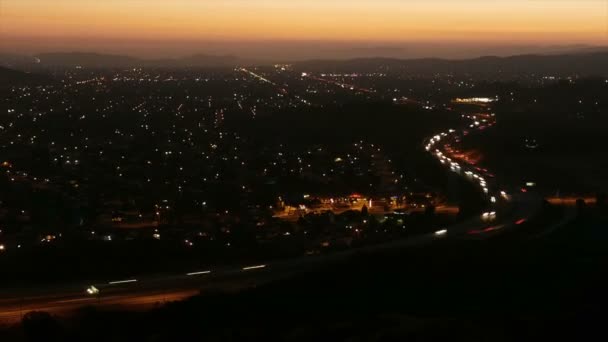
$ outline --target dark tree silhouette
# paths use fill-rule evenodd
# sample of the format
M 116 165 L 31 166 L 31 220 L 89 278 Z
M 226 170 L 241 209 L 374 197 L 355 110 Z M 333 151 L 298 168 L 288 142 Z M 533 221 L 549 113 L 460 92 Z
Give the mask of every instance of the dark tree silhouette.
M 602 192 L 598 192 L 596 195 L 596 203 L 597 207 L 605 207 L 607 203 L 607 194 Z
M 36 311 L 26 313 L 22 320 L 23 329 L 28 341 L 59 341 L 61 338 L 61 328 L 56 319 L 47 312 Z
M 577 212 L 578 216 L 581 216 L 584 212 L 586 205 L 586 203 L 584 199 L 580 199 L 580 198 L 576 200 L 576 204 Z

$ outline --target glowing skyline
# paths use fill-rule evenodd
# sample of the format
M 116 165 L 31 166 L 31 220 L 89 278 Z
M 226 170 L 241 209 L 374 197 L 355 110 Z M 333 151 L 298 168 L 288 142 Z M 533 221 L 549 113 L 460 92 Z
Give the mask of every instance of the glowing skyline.
M 0 15 L 0 38 L 4 39 L 9 48 L 27 41 L 33 48 L 37 42 L 48 46 L 54 42 L 60 47 L 70 46 L 69 41 L 190 41 L 194 40 L 221 41 L 289 40 L 344 41 L 492 42 L 503 43 L 584 44 L 607 44 L 608 38 L 607 0 L 511 0 L 507 1 L 477 0 L 290 0 L 103 0 L 3 0 Z

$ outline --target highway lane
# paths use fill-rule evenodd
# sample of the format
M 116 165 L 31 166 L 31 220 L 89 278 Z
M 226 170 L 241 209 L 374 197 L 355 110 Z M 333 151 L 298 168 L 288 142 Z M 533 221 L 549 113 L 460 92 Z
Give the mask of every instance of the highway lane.
M 13 297 L 0 300 L 0 324 L 9 324 L 18 322 L 24 313 L 31 311 L 45 311 L 60 316 L 67 315 L 85 306 L 92 305 L 103 309 L 108 308 L 133 310 L 149 308 L 159 303 L 185 299 L 205 290 L 216 288 L 224 290 L 229 289 L 237 290 L 290 276 L 323 265 L 346 261 L 359 253 L 370 253 L 425 245 L 441 239 L 484 239 L 516 225 L 517 218 L 528 214 L 526 210 L 515 210 L 514 214 L 494 224 L 495 231 L 484 231 L 487 227 L 487 223 L 478 218 L 438 230 L 446 233 L 440 235 L 432 233 L 378 245 L 374 245 L 327 255 L 306 257 L 280 261 L 271 264 L 250 266 L 216 271 L 213 276 L 199 275 L 180 275 L 142 279 L 135 283 L 120 284 L 115 287 L 108 285 L 97 285 L 100 289 L 100 296 L 90 296 L 85 293 L 85 286 L 78 288 L 71 286 L 52 294 L 29 297 L 25 295 L 19 298 Z M 480 231 L 474 237 L 470 231 Z
M 83 297 L 79 295 L 66 296 L 66 299 L 62 299 L 38 301 L 21 304 L 15 304 L 8 306 L 3 305 L 0 314 L 0 324 L 12 324 L 21 320 L 24 314 L 31 311 L 44 311 L 58 316 L 69 315 L 80 308 L 88 306 L 94 306 L 105 309 L 127 309 L 131 310 L 146 309 L 167 302 L 183 300 L 196 295 L 200 292 L 197 288 L 188 290 L 176 290 L 169 292 L 158 292 L 126 293 L 102 298 L 90 297 Z
M 291 276 L 320 266 L 347 261 L 358 254 L 401 249 L 416 246 L 421 246 L 445 239 L 484 239 L 516 225 L 517 220 L 530 214 L 531 210 L 526 204 L 494 223 L 494 227 L 501 227 L 491 231 L 484 231 L 489 225 L 479 217 L 448 227 L 441 227 L 437 230 L 443 234 L 431 233 L 377 245 L 373 245 L 326 255 L 309 256 L 274 262 L 270 264 L 254 265 L 213 270 L 195 271 L 185 274 L 142 278 L 135 282 L 122 283 L 120 279 L 117 284 L 111 286 L 110 282 L 94 285 L 101 290 L 99 296 L 87 295 L 85 291 L 86 285 L 77 286 L 72 285 L 48 294 L 36 295 L 27 292 L 10 294 L 8 298 L 0 299 L 0 324 L 10 324 L 18 322 L 24 313 L 31 311 L 46 311 L 58 316 L 66 316 L 85 306 L 93 306 L 103 309 L 122 309 L 129 310 L 146 309 L 166 302 L 186 299 L 203 291 L 216 288 L 224 291 L 228 289 L 237 290 Z M 474 236 L 470 234 L 471 230 L 480 232 Z
M 307 77 L 307 78 L 322 82 L 324 83 L 331 84 L 343 89 L 347 89 L 353 91 L 366 93 L 371 94 L 375 93 L 375 91 L 371 89 L 359 87 L 353 84 L 348 84 L 341 82 L 339 82 L 335 80 L 318 77 L 312 75 L 310 74 L 304 73 L 303 72 L 302 77 Z

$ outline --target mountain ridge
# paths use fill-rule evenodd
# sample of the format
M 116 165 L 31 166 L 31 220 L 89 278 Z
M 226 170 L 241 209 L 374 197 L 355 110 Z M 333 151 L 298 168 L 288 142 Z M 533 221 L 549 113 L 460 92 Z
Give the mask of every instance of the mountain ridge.
M 570 53 L 554 54 L 526 54 L 503 57 L 490 55 L 469 59 L 448 59 L 435 57 L 407 59 L 388 57 L 367 57 L 347 59 L 315 59 L 292 62 L 288 62 L 301 69 L 309 71 L 364 72 L 376 72 L 387 69 L 402 70 L 423 74 L 436 73 L 546 73 L 592 75 L 599 76 L 608 75 L 608 48 L 574 50 Z M 278 62 L 248 60 L 232 55 L 219 55 L 199 54 L 178 58 L 154 59 L 145 59 L 123 55 L 119 55 L 83 52 L 65 52 L 40 54 L 36 56 L 19 58 L 11 56 L 11 68 L 29 70 L 33 68 L 56 67 L 116 68 L 137 67 L 164 67 L 171 68 L 194 67 L 230 68 L 242 65 L 270 65 Z M 0 65 L 7 65 L 0 54 Z
M 207 67 L 232 66 L 238 64 L 239 58 L 235 56 L 227 55 L 217 55 L 197 54 L 180 58 L 152 59 L 145 59 L 124 55 L 105 54 L 86 52 L 76 52 L 60 53 L 45 53 L 34 56 L 40 60 L 40 64 L 44 66 L 54 66 L 73 67 L 77 66 L 88 67 L 186 67 Z

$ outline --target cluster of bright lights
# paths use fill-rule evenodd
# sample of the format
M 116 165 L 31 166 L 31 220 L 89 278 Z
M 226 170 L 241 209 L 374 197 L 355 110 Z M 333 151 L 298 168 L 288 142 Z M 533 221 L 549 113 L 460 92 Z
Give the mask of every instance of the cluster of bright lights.
M 482 220 L 487 221 L 492 221 L 496 219 L 496 215 L 497 215 L 495 211 L 490 211 L 492 212 L 484 212 L 481 216 Z
M 439 230 L 435 232 L 435 235 L 438 236 L 443 236 L 447 234 L 447 230 L 443 229 L 441 230 Z
M 471 98 L 456 98 L 453 102 L 459 103 L 463 103 L 472 104 L 477 103 L 486 104 L 491 103 L 497 101 L 497 98 L 478 97 L 475 97 Z
M 94 286 L 89 286 L 86 290 L 87 294 L 91 295 L 95 295 L 99 294 L 100 291 Z

